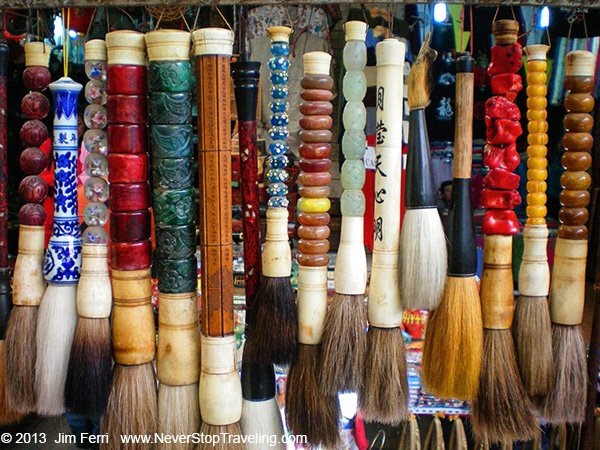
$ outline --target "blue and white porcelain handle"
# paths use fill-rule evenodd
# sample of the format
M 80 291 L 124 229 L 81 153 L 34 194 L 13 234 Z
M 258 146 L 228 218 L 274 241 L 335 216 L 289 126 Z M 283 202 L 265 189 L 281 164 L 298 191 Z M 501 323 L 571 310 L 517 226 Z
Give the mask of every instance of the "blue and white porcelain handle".
M 54 214 L 53 229 L 46 253 L 44 264 L 44 277 L 48 282 L 56 284 L 73 284 L 78 282 L 80 275 L 82 241 L 78 215 L 77 186 L 78 129 L 77 110 L 77 99 L 83 86 L 66 76 L 48 85 L 54 97 L 55 113 L 53 127 L 54 185 Z

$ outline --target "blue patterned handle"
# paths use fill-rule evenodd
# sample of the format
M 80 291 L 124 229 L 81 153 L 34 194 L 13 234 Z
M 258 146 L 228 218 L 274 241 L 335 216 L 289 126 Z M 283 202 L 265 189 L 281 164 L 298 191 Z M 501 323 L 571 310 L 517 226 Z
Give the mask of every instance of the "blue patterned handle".
M 78 218 L 77 185 L 77 166 L 78 144 L 77 121 L 77 99 L 83 86 L 66 76 L 48 86 L 54 97 L 55 114 L 54 123 L 53 153 L 55 165 L 54 172 L 54 219 L 53 230 L 45 257 L 44 266 L 44 277 L 48 282 L 58 284 L 71 284 L 79 282 L 80 273 L 82 240 Z

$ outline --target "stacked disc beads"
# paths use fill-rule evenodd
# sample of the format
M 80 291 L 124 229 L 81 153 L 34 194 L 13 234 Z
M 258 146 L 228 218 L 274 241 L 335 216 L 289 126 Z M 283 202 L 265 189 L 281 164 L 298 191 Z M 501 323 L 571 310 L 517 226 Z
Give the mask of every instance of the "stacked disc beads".
M 83 234 L 83 243 L 89 243 L 108 244 L 108 235 L 104 227 L 108 219 L 108 211 L 105 204 L 109 197 L 107 149 L 107 135 L 104 129 L 107 124 L 107 114 L 105 106 L 107 100 L 106 83 L 107 61 L 105 41 L 97 39 L 89 41 L 85 44 L 85 72 L 89 79 L 84 91 L 85 97 L 88 103 L 84 115 L 84 121 L 87 128 L 83 140 L 84 146 L 88 152 L 84 164 L 86 174 L 89 178 L 84 183 L 84 193 L 89 202 L 85 206 L 83 214 L 84 220 L 87 226 Z
M 289 105 L 287 100 L 289 76 L 288 77 L 289 62 L 288 57 L 290 49 L 289 44 L 289 39 L 292 29 L 287 27 L 275 26 L 268 29 L 271 40 L 270 52 L 272 56 L 268 62 L 272 101 L 270 103 L 271 114 L 270 118 L 269 139 L 266 177 L 268 181 L 267 191 L 269 195 L 268 207 L 287 208 L 288 204 L 287 194 L 288 190 L 286 183 L 288 179 L 288 174 L 286 170 L 289 161 L 286 153 L 289 148 L 286 142 L 289 134 L 287 127 L 289 123 L 288 109 Z
M 342 139 L 342 150 L 345 160 L 341 170 L 341 178 L 343 190 L 341 201 L 341 211 L 343 216 L 363 217 L 365 209 L 365 199 L 362 189 L 365 179 L 364 155 L 366 138 L 364 130 L 366 123 L 366 111 L 363 101 L 368 86 L 364 72 L 367 60 L 365 40 L 366 25 L 360 22 L 346 23 L 346 42 L 343 52 L 343 59 L 346 73 L 343 79 L 343 94 L 347 102 L 344 108 L 343 115 L 344 135 Z M 324 114 L 331 114 L 330 103 L 324 105 Z M 353 34 L 348 30 L 349 26 L 352 31 L 356 30 Z
M 331 151 L 330 143 L 332 136 L 330 129 L 332 125 L 332 119 L 329 115 L 331 107 L 333 80 L 328 74 L 330 56 L 322 52 L 312 52 L 304 55 L 305 65 L 305 73 L 301 81 L 301 100 L 300 139 L 302 143 L 300 149 L 300 172 L 298 180 L 300 186 L 299 191 L 301 197 L 298 202 L 299 236 L 297 261 L 303 267 L 318 267 L 327 266 L 328 260 L 329 243 L 328 239 L 330 231 L 328 225 L 330 221 L 329 211 L 330 207 L 329 197 L 331 177 L 330 170 L 332 163 L 329 158 Z M 313 70 L 308 71 L 306 67 L 307 62 Z
M 486 145 L 484 152 L 484 165 L 490 169 L 484 179 L 484 188 L 482 192 L 482 205 L 486 210 L 482 226 L 484 234 L 493 235 L 513 235 L 519 232 L 519 223 L 513 208 L 521 203 L 521 199 L 517 190 L 519 183 L 519 176 L 513 173 L 520 161 L 516 146 L 516 140 L 522 133 L 520 122 L 521 115 L 518 106 L 513 102 L 522 87 L 521 78 L 517 73 L 522 65 L 522 47 L 517 41 L 519 26 L 518 22 L 511 20 L 500 20 L 493 23 L 493 31 L 496 45 L 492 47 L 490 64 L 487 70 L 491 80 L 493 96 L 485 103 Z
M 196 293 L 197 277 L 194 188 L 194 169 L 192 135 L 192 72 L 189 56 L 191 42 L 189 33 L 175 30 L 158 30 L 145 35 L 150 58 L 149 75 L 149 108 L 151 120 L 150 143 L 152 151 L 153 203 L 157 242 L 157 268 L 158 285 L 160 293 Z
M 566 151 L 563 155 L 561 161 L 566 170 L 561 177 L 560 181 L 563 188 L 560 195 L 560 200 L 562 207 L 559 213 L 560 226 L 558 232 L 559 237 L 572 240 L 582 240 L 587 238 L 588 232 L 586 225 L 589 217 L 587 207 L 590 200 L 590 194 L 588 190 L 591 184 L 591 177 L 588 171 L 592 163 L 592 157 L 590 152 L 593 146 L 593 137 L 591 133 L 593 126 L 593 117 L 591 113 L 594 108 L 594 99 L 591 93 L 594 86 L 593 70 L 587 70 L 594 65 L 594 55 L 587 51 L 574 51 L 567 54 L 567 68 L 563 87 L 569 91 L 563 103 L 567 112 L 563 120 L 563 125 L 566 132 L 562 140 L 562 144 Z
M 51 47 L 41 42 L 33 42 L 25 44 L 26 69 L 23 73 L 23 82 L 30 91 L 23 99 L 21 103 L 21 110 L 29 120 L 22 125 L 20 132 L 20 139 L 25 148 L 19 158 L 20 167 L 26 175 L 19 185 L 19 191 L 22 198 L 25 202 L 19 213 L 19 221 L 22 225 L 35 226 L 43 226 L 46 218 L 45 210 L 42 205 L 48 193 L 48 186 L 45 180 L 38 175 L 49 166 L 49 157 L 39 148 L 46 140 L 49 134 L 46 125 L 41 121 L 48 116 L 51 107 L 49 99 L 41 92 L 47 88 L 51 81 L 51 75 L 48 68 L 48 64 Z
M 528 143 L 527 152 L 528 156 L 527 165 L 528 169 L 527 174 L 527 225 L 546 225 L 545 218 L 547 214 L 546 202 L 547 176 L 547 147 L 548 137 L 547 132 L 548 128 L 546 107 L 547 103 L 546 97 L 547 93 L 547 78 L 546 73 L 547 67 L 546 56 L 549 46 L 541 45 L 535 45 L 526 47 L 528 58 L 526 66 L 527 70 L 527 95 Z

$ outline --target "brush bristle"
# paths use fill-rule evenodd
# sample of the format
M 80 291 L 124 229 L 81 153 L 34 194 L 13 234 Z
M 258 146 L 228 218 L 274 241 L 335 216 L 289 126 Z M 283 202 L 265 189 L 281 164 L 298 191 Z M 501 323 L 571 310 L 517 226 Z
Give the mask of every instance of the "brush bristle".
M 279 278 L 263 277 L 252 307 L 249 313 L 252 317 L 251 324 L 247 329 L 247 339 L 245 351 L 245 356 L 248 362 L 255 363 L 272 363 L 284 365 L 290 363 L 295 356 L 297 350 L 298 322 L 294 294 L 289 277 Z M 278 320 L 273 320 L 274 316 Z
M 35 411 L 36 404 L 35 385 L 36 339 L 36 332 L 38 308 L 31 306 L 14 306 L 11 311 L 6 333 L 6 348 L 7 392 L 10 407 L 15 411 L 25 414 Z
M 517 366 L 513 339 L 510 329 L 494 330 L 484 329 L 484 349 L 478 394 L 472 406 L 472 423 L 475 436 L 479 439 L 487 439 L 492 443 L 527 441 L 534 439 L 540 434 L 540 428 L 531 411 L 532 405 L 521 382 Z
M 182 386 L 171 386 L 160 383 L 158 390 L 158 432 L 168 435 L 191 435 L 200 431 L 201 420 L 198 399 L 198 383 L 194 384 Z M 166 444 L 161 448 L 173 450 L 192 450 L 195 446 L 194 442 L 184 443 L 172 443 Z
M 415 109 L 424 108 L 428 106 L 430 102 L 430 94 L 434 84 L 432 69 L 433 63 L 437 57 L 437 51 L 431 48 L 429 44 L 431 37 L 430 32 L 426 37 L 421 47 L 407 79 L 408 103 L 410 110 Z
M 546 297 L 534 297 L 520 296 L 516 305 L 513 326 L 513 333 L 515 341 L 519 369 L 524 386 L 531 400 L 537 404 L 541 398 L 546 396 L 550 389 L 554 371 L 554 360 L 552 352 L 552 328 L 550 320 L 548 301 Z
M 241 429 L 245 436 L 256 436 L 268 441 L 261 441 L 254 443 L 246 443 L 245 450 L 262 450 L 268 447 L 278 450 L 285 450 L 285 444 L 283 444 L 281 438 L 284 434 L 281 415 L 279 407 L 275 398 L 262 401 L 255 401 L 243 400 L 242 415 L 240 423 Z M 274 438 L 278 441 L 273 442 Z
M 340 414 L 337 394 L 324 395 L 319 387 L 320 372 L 319 355 L 319 349 L 317 345 L 311 345 L 299 344 L 297 357 L 292 363 L 289 369 L 286 390 L 286 416 L 287 422 L 293 434 L 298 435 L 305 435 L 309 445 L 316 446 L 322 445 L 327 448 L 337 448 L 340 438 L 338 428 L 338 422 Z
M 566 423 L 571 424 L 582 424 L 585 419 L 586 391 L 588 380 L 586 361 L 586 344 L 580 326 L 571 326 L 552 324 L 552 342 L 554 361 L 554 374 L 550 390 L 544 402 L 542 415 L 550 424 L 555 425 Z
M 423 357 L 423 381 L 427 391 L 441 398 L 457 398 L 465 400 L 473 400 L 477 393 L 483 348 L 482 314 L 477 283 L 474 277 L 448 277 L 442 299 L 438 308 L 432 312 L 428 320 Z
M 132 435 L 153 434 L 157 432 L 157 392 L 153 363 L 149 363 L 132 366 L 115 365 L 112 383 L 106 410 L 101 423 L 102 433 L 108 433 L 108 443 L 102 443 L 100 448 L 104 450 L 144 450 L 148 448 L 147 444 L 137 443 L 122 444 L 120 440 L 120 435 Z
M 401 328 L 379 328 L 371 326 L 367 334 L 367 354 L 365 364 L 365 374 L 363 390 L 359 394 L 359 403 L 366 421 L 393 425 L 397 425 L 409 418 L 408 402 L 409 394 L 407 380 L 407 371 L 405 349 Z
M 65 390 L 65 404 L 68 411 L 78 414 L 96 417 L 102 415 L 106 406 L 110 387 L 112 368 L 111 335 L 109 319 L 92 319 L 80 317 L 77 324 L 72 345 Z
M 367 313 L 364 295 L 344 295 L 336 293 L 328 307 L 320 348 L 322 369 L 319 383 L 322 390 L 325 394 L 334 394 L 338 392 L 357 392 L 362 389 L 364 372 L 364 363 L 367 347 L 366 327 L 367 323 Z
M 18 413 L 12 409 L 8 401 L 6 387 L 7 372 L 5 351 L 6 351 L 4 340 L 0 340 L 0 426 L 5 426 L 13 424 L 22 419 L 23 415 Z
M 201 426 L 201 434 L 204 436 L 212 436 L 214 440 L 218 439 L 218 443 L 212 442 L 201 442 L 196 449 L 200 450 L 245 450 L 245 446 L 243 442 L 240 438 L 242 433 L 239 422 L 232 424 L 219 426 L 215 425 L 211 425 L 203 422 Z M 230 442 L 226 440 L 230 438 Z M 239 438 L 235 438 L 236 435 Z
M 400 252 L 399 261 L 401 298 L 405 309 L 423 309 L 432 310 L 438 307 L 445 285 L 447 270 L 447 251 L 445 234 L 438 211 L 434 208 L 408 209 L 404 217 L 400 239 Z
M 64 393 L 70 352 L 77 320 L 76 301 L 77 285 L 56 285 L 50 284 L 46 289 L 42 298 L 38 313 L 36 340 L 37 353 L 36 358 L 36 377 L 35 381 L 36 393 L 36 410 L 39 415 L 46 416 L 53 416 L 62 415 L 65 411 Z

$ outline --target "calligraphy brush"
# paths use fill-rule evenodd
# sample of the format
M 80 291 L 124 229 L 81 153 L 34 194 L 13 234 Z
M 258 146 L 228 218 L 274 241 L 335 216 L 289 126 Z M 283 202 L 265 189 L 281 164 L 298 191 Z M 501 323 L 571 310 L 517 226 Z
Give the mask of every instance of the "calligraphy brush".
M 468 54 L 458 57 L 456 67 L 456 111 L 452 203 L 449 219 L 451 225 L 449 235 L 450 240 L 448 274 L 442 298 L 438 308 L 432 312 L 428 321 L 423 358 L 423 381 L 428 391 L 439 397 L 472 400 L 476 394 L 478 386 L 483 342 L 481 308 L 477 282 L 475 278 L 476 268 L 476 252 L 470 193 L 471 185 L 472 141 L 474 78 L 473 71 L 474 59 Z
M 408 77 L 408 105 L 410 110 L 405 199 L 406 211 L 403 221 L 400 239 L 400 254 L 399 258 L 400 284 L 403 306 L 407 309 L 435 309 L 439 303 L 443 292 L 447 269 L 447 251 L 445 234 L 437 208 L 436 190 L 433 183 L 433 174 L 425 114 L 425 108 L 430 104 L 430 94 L 433 87 L 433 79 L 431 67 L 437 56 L 437 52 L 429 47 L 430 35 L 427 35 Z
M 552 349 L 552 330 L 549 313 L 548 296 L 550 277 L 550 271 L 547 259 L 548 230 L 545 219 L 546 213 L 546 177 L 538 168 L 547 166 L 546 146 L 537 142 L 547 140 L 547 122 L 542 117 L 546 116 L 545 102 L 546 86 L 546 56 L 549 49 L 548 45 L 534 45 L 526 47 L 528 82 L 528 107 L 529 129 L 528 142 L 536 144 L 528 145 L 527 200 L 528 205 L 526 211 L 528 217 L 523 231 L 524 249 L 522 262 L 520 267 L 518 284 L 520 296 L 516 304 L 513 332 L 515 340 L 520 372 L 525 387 L 533 402 L 546 395 L 549 391 L 554 368 Z

